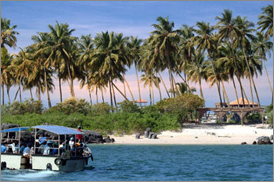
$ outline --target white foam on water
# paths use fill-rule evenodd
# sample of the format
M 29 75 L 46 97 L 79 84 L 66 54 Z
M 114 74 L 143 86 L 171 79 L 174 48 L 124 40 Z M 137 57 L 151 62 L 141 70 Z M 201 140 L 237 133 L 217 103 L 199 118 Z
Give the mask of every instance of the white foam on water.
M 58 172 L 52 171 L 44 171 L 26 170 L 20 170 L 20 173 L 15 175 L 16 174 L 7 174 L 9 175 L 5 176 L 5 179 L 13 181 L 34 181 L 47 180 L 49 176 L 50 177 L 58 174 Z

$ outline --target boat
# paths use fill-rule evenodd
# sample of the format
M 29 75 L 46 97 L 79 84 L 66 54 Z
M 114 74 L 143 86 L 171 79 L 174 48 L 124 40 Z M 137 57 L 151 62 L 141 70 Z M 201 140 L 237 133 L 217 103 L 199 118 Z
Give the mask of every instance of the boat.
M 66 172 L 79 171 L 84 169 L 88 164 L 90 160 L 89 159 L 93 160 L 92 152 L 84 143 L 83 146 L 74 147 L 72 150 L 68 147 L 58 147 L 63 143 L 60 141 L 67 141 L 72 138 L 75 145 L 76 143 L 76 135 L 84 135 L 84 133 L 77 131 L 73 129 L 62 126 L 50 125 L 40 125 L 38 126 L 13 128 L 1 131 L 1 133 L 8 133 L 7 139 L 19 141 L 19 147 L 21 143 L 21 132 L 24 131 L 34 130 L 34 140 L 32 144 L 32 152 L 29 156 L 25 157 L 22 153 L 17 153 L 9 152 L 1 154 L 1 169 L 23 169 L 44 170 L 61 171 Z M 47 143 L 47 151 L 51 151 L 55 150 L 56 154 L 52 154 L 52 152 L 46 153 L 39 153 L 40 149 L 46 150 L 46 148 L 39 146 L 39 141 L 42 141 Z M 54 138 L 44 137 L 38 137 L 42 133 L 50 134 L 54 135 Z M 8 134 L 13 133 L 20 133 L 11 139 Z M 49 145 L 51 143 L 55 143 L 56 147 Z

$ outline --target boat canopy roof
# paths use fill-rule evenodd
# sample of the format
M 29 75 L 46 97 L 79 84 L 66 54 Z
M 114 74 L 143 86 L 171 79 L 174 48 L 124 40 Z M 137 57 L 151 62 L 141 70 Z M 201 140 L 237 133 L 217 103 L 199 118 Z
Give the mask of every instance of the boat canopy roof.
M 41 125 L 37 126 L 33 126 L 32 128 L 40 129 L 48 131 L 54 133 L 58 135 L 69 135 L 84 134 L 81 132 L 77 131 L 73 129 L 62 126 L 50 125 Z
M 12 128 L 0 131 L 2 132 L 0 133 L 11 132 L 16 132 L 26 130 L 30 128 L 28 127 L 15 127 L 17 128 Z

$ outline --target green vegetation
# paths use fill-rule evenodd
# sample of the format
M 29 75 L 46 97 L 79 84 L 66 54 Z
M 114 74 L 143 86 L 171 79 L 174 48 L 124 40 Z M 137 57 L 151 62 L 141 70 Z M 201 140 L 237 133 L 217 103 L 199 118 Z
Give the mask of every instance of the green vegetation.
M 135 103 L 128 101 L 124 101 L 118 104 L 120 106 L 114 113 L 110 112 L 113 108 L 106 103 L 102 103 L 91 106 L 88 102 L 74 98 L 70 98 L 49 109 L 46 109 L 41 113 L 42 106 L 39 101 L 33 101 L 27 100 L 21 103 L 17 102 L 12 103 L 9 105 L 2 108 L 1 118 L 3 123 L 10 123 L 17 124 L 21 126 L 31 126 L 46 123 L 57 125 L 61 125 L 75 128 L 79 125 L 83 126 L 83 129 L 94 130 L 106 135 L 111 133 L 122 134 L 128 134 L 145 131 L 146 127 L 150 127 L 153 131 L 158 132 L 165 130 L 177 130 L 181 128 L 183 123 L 189 120 L 186 118 L 191 118 L 192 114 L 197 108 L 202 106 L 205 102 L 199 97 L 192 94 L 186 94 L 179 97 L 165 100 L 155 106 L 150 106 L 140 109 Z M 172 106 L 172 102 L 176 102 L 174 106 Z

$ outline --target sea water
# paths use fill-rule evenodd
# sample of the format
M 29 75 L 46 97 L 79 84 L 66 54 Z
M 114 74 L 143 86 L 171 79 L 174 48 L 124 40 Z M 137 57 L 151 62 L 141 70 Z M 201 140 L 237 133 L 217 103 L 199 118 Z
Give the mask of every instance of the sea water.
M 273 145 L 129 145 L 105 144 L 103 145 L 89 145 L 93 153 L 94 160 L 89 167 L 82 171 L 76 172 L 62 172 L 46 171 L 24 170 L 5 170 L 1 171 L 1 180 L 4 181 L 91 181 L 228 181 L 273 181 Z

